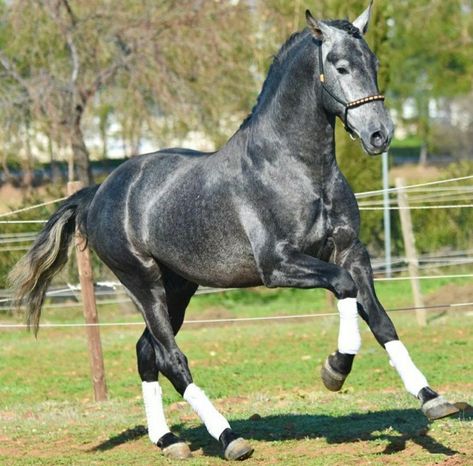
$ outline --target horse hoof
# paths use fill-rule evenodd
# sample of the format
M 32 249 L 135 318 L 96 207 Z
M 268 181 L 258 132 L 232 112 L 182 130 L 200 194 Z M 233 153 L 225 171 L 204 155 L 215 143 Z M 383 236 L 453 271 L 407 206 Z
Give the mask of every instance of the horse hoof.
M 254 450 L 246 440 L 240 437 L 232 441 L 226 448 L 224 454 L 225 459 L 230 460 L 238 460 L 242 461 L 248 458 L 253 454 Z
M 425 402 L 422 406 L 422 411 L 427 418 L 432 421 L 453 415 L 459 412 L 459 409 L 454 405 L 450 403 L 441 396 L 437 397 Z
M 327 358 L 324 363 L 321 369 L 321 375 L 322 381 L 325 387 L 329 390 L 334 392 L 339 391 L 342 387 L 348 375 L 342 374 L 336 371 L 331 367 L 329 362 L 329 358 Z
M 165 456 L 172 459 L 186 459 L 192 457 L 191 451 L 188 445 L 184 442 L 179 442 L 170 445 L 163 449 L 162 451 Z

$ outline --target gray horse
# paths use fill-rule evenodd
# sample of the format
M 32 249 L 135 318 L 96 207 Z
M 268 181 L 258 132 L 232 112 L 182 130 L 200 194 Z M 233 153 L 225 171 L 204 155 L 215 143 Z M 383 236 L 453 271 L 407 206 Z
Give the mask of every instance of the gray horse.
M 318 21 L 307 11 L 307 29 L 290 37 L 276 56 L 253 111 L 227 143 L 214 154 L 175 148 L 136 157 L 119 166 L 101 186 L 86 188 L 67 199 L 47 223 L 30 250 L 11 273 L 17 304 L 26 304 L 30 323 L 38 330 L 41 307 L 49 281 L 67 261 L 68 246 L 77 226 L 101 259 L 115 273 L 143 315 L 147 327 L 137 344 L 138 367 L 141 378 L 150 439 L 170 457 L 187 457 L 192 453 L 185 442 L 171 433 L 165 419 L 158 376 L 162 372 L 199 415 L 211 436 L 221 442 L 226 459 L 245 459 L 254 452 L 249 443 L 231 430 L 229 423 L 194 382 L 186 358 L 175 342 L 187 305 L 199 285 L 215 287 L 246 287 L 264 285 L 268 287 L 326 288 L 336 295 L 341 318 L 338 350 L 326 359 L 321 376 L 328 389 L 339 390 L 348 374 L 361 342 L 358 327 L 358 313 L 367 323 L 377 340 L 387 351 L 407 390 L 421 401 L 423 412 L 432 419 L 452 414 L 457 409 L 433 391 L 413 363 L 375 293 L 369 256 L 359 237 L 359 212 L 354 195 L 336 163 L 334 138 L 335 118 L 340 116 L 348 132 L 358 137 L 367 153 L 375 156 L 388 148 L 394 128 L 377 87 L 377 60 L 364 39 L 372 5 L 354 21 Z

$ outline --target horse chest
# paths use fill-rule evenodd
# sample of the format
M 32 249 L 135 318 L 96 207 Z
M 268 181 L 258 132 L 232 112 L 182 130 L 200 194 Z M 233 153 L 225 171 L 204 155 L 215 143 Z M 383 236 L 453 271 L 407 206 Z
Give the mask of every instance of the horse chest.
M 302 250 L 313 255 L 318 256 L 321 249 L 323 249 L 329 238 L 333 236 L 333 223 L 326 205 L 321 200 L 317 204 L 317 208 L 308 222 L 305 234 L 302 239 L 301 246 Z

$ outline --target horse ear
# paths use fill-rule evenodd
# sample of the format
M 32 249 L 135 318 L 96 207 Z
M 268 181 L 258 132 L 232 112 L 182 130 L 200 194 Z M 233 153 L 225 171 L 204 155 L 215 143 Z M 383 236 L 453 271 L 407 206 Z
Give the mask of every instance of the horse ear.
M 353 25 L 359 29 L 362 34 L 366 34 L 367 30 L 368 30 L 368 26 L 371 15 L 371 11 L 373 2 L 373 0 L 371 0 L 369 5 L 367 9 L 353 22 Z
M 307 9 L 305 13 L 307 23 L 309 30 L 314 37 L 319 40 L 323 41 L 328 39 L 328 35 L 329 29 L 323 22 L 319 21 L 312 16 L 311 12 Z

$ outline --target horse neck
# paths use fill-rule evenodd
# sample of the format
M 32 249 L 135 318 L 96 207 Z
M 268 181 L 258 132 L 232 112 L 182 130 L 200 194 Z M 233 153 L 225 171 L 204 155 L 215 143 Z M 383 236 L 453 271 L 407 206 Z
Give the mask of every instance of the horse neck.
M 270 94 L 261 104 L 252 117 L 249 125 L 243 129 L 247 149 L 245 156 L 251 159 L 255 164 L 262 160 L 271 163 L 275 158 L 285 156 L 290 158 L 292 163 L 304 164 L 306 168 L 313 172 L 320 173 L 321 169 L 327 170 L 336 165 L 334 137 L 335 117 L 327 113 L 323 107 L 321 100 L 322 95 L 319 82 L 316 78 L 318 67 L 314 48 L 306 46 L 297 51 L 289 62 L 285 71 L 277 85 L 273 85 Z

